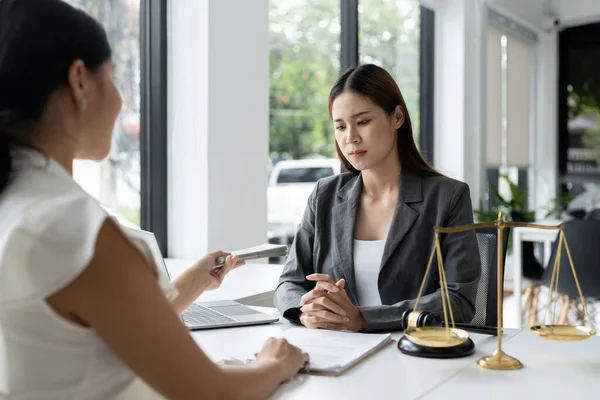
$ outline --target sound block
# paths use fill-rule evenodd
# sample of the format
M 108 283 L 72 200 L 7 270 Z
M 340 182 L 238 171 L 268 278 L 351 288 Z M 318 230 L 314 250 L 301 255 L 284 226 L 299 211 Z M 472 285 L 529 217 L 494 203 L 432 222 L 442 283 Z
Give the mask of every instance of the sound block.
M 467 356 L 473 353 L 475 348 L 473 341 L 469 338 L 464 342 L 457 346 L 445 347 L 431 347 L 419 345 L 413 342 L 408 337 L 404 336 L 398 341 L 398 349 L 404 354 L 417 357 L 430 358 L 437 358 L 441 359 L 448 358 L 458 358 Z

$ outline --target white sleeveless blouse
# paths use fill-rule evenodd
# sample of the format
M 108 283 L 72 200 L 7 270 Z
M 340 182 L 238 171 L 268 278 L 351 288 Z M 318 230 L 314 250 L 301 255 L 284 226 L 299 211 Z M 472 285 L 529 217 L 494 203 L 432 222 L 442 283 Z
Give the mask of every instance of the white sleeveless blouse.
M 32 150 L 20 149 L 15 160 L 15 172 L 9 185 L 0 196 L 0 356 L 0 397 L 11 399 L 122 399 L 126 392 L 129 398 L 137 398 L 130 387 L 141 384 L 130 369 L 119 360 L 94 330 L 77 325 L 57 314 L 45 300 L 74 280 L 86 267 L 93 257 L 97 234 L 104 221 L 110 217 L 100 204 L 84 191 L 59 163 Z M 159 282 L 167 297 L 175 296 L 176 292 L 165 276 L 159 273 Z M 146 255 L 152 267 L 161 271 L 145 243 L 133 242 Z

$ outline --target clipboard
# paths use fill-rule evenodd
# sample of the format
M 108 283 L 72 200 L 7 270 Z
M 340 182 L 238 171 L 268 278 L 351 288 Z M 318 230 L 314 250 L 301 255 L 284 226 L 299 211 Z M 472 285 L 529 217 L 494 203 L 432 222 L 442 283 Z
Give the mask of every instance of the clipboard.
M 339 377 L 347 371 L 378 353 L 396 341 L 388 334 L 369 334 L 340 331 L 334 331 L 310 329 L 302 327 L 288 329 L 282 335 L 288 342 L 300 348 L 308 353 L 313 364 L 309 362 L 308 367 L 300 369 L 299 374 Z M 233 357 L 227 360 L 222 360 L 227 364 L 247 364 L 255 362 L 256 353 L 251 357 Z
M 337 377 L 342 375 L 356 366 L 369 359 L 397 341 L 395 339 L 391 339 L 383 345 L 375 349 L 374 351 L 367 354 L 364 357 L 356 359 L 353 363 L 349 364 L 339 371 L 335 372 L 315 371 L 310 371 L 310 365 L 307 369 L 303 368 L 299 371 L 300 374 L 320 376 Z

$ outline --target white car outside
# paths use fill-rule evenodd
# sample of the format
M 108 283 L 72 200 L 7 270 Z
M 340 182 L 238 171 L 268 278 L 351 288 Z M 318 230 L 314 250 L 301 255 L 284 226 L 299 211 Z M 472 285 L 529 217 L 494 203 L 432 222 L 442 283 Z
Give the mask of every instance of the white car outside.
M 268 202 L 268 218 L 270 237 L 287 237 L 288 241 L 292 238 L 303 215 L 310 195 L 319 179 L 341 173 L 341 164 L 339 159 L 318 159 L 284 160 L 276 164 L 271 172 L 269 179 L 267 198 Z

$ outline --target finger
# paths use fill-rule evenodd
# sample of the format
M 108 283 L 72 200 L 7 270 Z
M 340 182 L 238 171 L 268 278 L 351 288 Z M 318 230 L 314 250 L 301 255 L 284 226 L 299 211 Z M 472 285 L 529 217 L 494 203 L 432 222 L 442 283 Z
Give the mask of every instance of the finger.
M 315 302 L 312 302 L 305 305 L 300 308 L 300 311 L 304 313 L 308 313 L 325 310 L 325 311 L 329 310 L 329 309 Z
M 223 278 L 217 271 L 211 271 L 210 276 L 217 282 L 211 282 L 210 287 L 214 288 L 218 288 L 222 284 Z
M 216 269 L 211 272 L 211 275 L 216 278 L 219 282 L 219 286 L 223 280 L 228 271 L 227 267 L 223 266 L 222 268 Z
M 310 361 L 310 357 L 308 353 L 306 352 L 304 352 L 302 353 L 303 359 L 302 367 L 305 367 Z
M 300 306 L 301 307 L 319 297 L 326 296 L 326 295 L 327 294 L 322 291 L 313 289 L 304 295 L 303 295 L 301 299 Z
M 231 256 L 227 256 L 225 263 L 221 266 L 212 270 L 214 276 L 222 280 L 227 273 L 228 273 L 234 268 L 234 264 L 231 261 Z
M 313 325 L 320 323 L 334 323 L 344 325 L 350 320 L 346 317 L 343 317 L 328 311 L 320 311 L 312 313 L 304 313 L 302 314 L 307 322 Z
M 312 329 L 318 329 L 335 330 L 339 331 L 343 330 L 347 330 L 347 326 L 343 324 L 340 324 L 328 322 L 321 322 L 317 323 L 312 323 L 304 324 L 305 327 Z
M 329 282 L 333 284 L 334 282 L 331 276 L 327 274 L 315 273 L 316 274 L 311 274 L 306 276 L 306 279 L 312 281 L 324 281 Z
M 313 303 L 319 304 L 320 305 L 339 315 L 346 316 L 347 313 L 346 313 L 345 309 L 335 302 L 328 296 L 323 296 L 314 300 Z
M 211 257 L 216 258 L 222 256 L 227 256 L 231 254 L 230 252 L 226 252 L 221 250 L 215 250 L 215 251 L 208 253 Z
M 310 321 L 314 323 L 315 322 L 331 322 L 341 324 L 345 324 L 349 322 L 349 318 L 332 312 L 328 310 L 318 310 L 320 311 L 307 312 L 306 314 L 308 318 L 313 317 Z
M 329 322 L 317 321 L 316 318 L 306 314 L 301 314 L 300 318 L 300 322 L 306 327 L 312 329 L 317 329 L 322 328 L 320 329 L 341 330 L 345 330 L 347 329 L 346 325 Z
M 306 304 L 300 308 L 300 312 L 311 312 L 324 310 L 333 312 L 339 315 L 344 316 L 347 314 L 343 307 L 342 307 L 326 297 L 320 297 L 311 302 Z
M 225 265 L 228 269 L 229 270 L 233 269 L 239 261 L 239 256 L 235 255 L 228 255 L 226 258 Z
M 343 279 L 338 280 L 338 282 L 336 282 L 336 286 L 340 289 L 344 289 L 345 287 L 345 279 L 341 278 Z
M 318 281 L 316 286 L 314 288 L 322 291 L 335 293 L 339 291 L 340 289 L 334 283 L 330 282 L 322 281 Z

